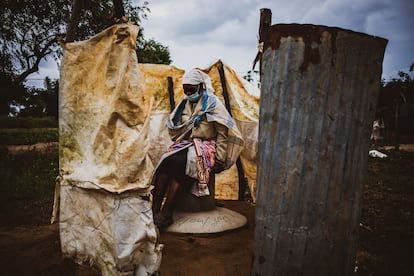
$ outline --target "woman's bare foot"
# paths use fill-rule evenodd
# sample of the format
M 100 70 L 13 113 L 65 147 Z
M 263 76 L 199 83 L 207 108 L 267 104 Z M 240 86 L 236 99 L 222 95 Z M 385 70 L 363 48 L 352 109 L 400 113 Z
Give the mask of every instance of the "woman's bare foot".
M 158 212 L 158 213 L 154 215 L 154 221 L 155 225 L 157 225 L 159 229 L 163 229 L 171 225 L 173 222 L 172 216 L 165 216 L 162 212 Z

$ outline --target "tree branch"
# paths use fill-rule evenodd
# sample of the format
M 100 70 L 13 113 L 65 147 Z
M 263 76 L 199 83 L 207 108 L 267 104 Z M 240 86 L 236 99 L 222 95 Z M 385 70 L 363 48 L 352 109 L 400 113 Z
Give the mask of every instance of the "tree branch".
M 29 60 L 27 65 L 28 67 L 28 69 L 27 70 L 18 76 L 17 76 L 16 80 L 18 83 L 22 83 L 27 77 L 29 75 L 38 71 L 39 69 L 39 65 L 41 60 L 45 57 L 47 52 L 50 51 L 50 47 L 55 43 L 57 42 L 57 38 L 56 37 L 47 43 L 46 43 L 42 50 L 36 56 L 36 57 L 35 61 L 31 67 L 30 62 Z

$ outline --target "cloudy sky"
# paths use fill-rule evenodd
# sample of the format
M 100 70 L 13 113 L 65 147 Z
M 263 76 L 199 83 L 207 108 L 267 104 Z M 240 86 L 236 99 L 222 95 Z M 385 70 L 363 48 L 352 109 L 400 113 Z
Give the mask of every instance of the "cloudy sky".
M 194 67 L 205 67 L 218 59 L 222 59 L 226 64 L 233 68 L 241 75 L 245 74 L 250 68 L 257 51 L 257 41 L 260 13 L 260 8 L 269 8 L 272 12 L 272 24 L 285 23 L 315 24 L 347 29 L 385 38 L 389 40 L 385 54 L 383 68 L 383 77 L 387 79 L 400 70 L 408 71 L 409 67 L 414 60 L 414 0 L 275 0 L 271 1 L 259 0 L 149 0 L 149 7 L 151 11 L 148 15 L 148 19 L 142 22 L 145 37 L 154 39 L 169 47 L 174 65 L 180 68 L 187 69 Z
M 174 66 L 187 70 L 193 67 L 206 67 L 219 59 L 231 67 L 242 76 L 250 69 L 257 50 L 260 8 L 269 8 L 272 12 L 272 24 L 285 23 L 293 23 L 323 25 L 334 27 L 338 27 L 385 38 L 389 40 L 385 53 L 382 77 L 388 80 L 400 70 L 408 72 L 409 67 L 414 60 L 414 0 L 268 0 L 148 0 L 150 11 L 147 20 L 143 20 L 144 35 L 147 39 L 152 38 L 169 48 Z M 43 64 L 42 75 L 58 76 L 57 66 Z

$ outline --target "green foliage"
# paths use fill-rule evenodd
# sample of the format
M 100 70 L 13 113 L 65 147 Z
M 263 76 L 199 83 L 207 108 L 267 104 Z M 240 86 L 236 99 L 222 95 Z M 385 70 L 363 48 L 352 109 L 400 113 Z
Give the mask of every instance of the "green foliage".
M 28 88 L 24 96 L 16 98 L 12 101 L 13 106 L 21 107 L 17 110 L 11 110 L 12 115 L 16 115 L 26 117 L 33 116 L 37 117 L 46 116 L 52 116 L 58 119 L 58 101 L 59 81 L 57 80 L 52 81 L 50 78 L 46 77 L 44 83 L 45 88 Z
M 41 153 L 37 152 L 29 152 L 17 155 L 5 154 L 0 154 L 0 194 L 1 196 L 0 205 L 5 204 L 5 201 L 10 200 L 22 199 L 43 196 L 51 197 L 49 196 L 53 194 L 55 184 L 55 180 L 59 173 L 58 164 L 58 157 L 57 150 L 54 151 Z
M 22 0 L 16 1 L 6 0 L 0 2 L 0 13 L 2 18 L 2 22 L 0 32 L 1 50 L 0 54 L 1 58 L 1 68 L 5 64 L 7 69 L 1 73 L 8 73 L 14 81 L 20 83 L 30 74 L 38 71 L 38 67 L 41 60 L 48 57 L 56 57 L 59 47 L 57 43 L 57 37 L 63 35 L 64 31 L 63 27 L 69 18 L 70 14 L 71 0 L 52 1 L 30 0 Z
M 145 41 L 140 45 L 138 45 L 137 49 L 137 53 L 138 61 L 141 63 L 164 64 L 169 64 L 172 62 L 168 48 L 168 47 L 162 45 L 154 40 L 150 39 L 151 40 Z
M 53 108 L 51 104 L 57 101 L 57 93 L 46 86 L 46 91 L 28 89 L 23 85 L 28 76 L 38 71 L 40 62 L 52 58 L 59 60 L 63 54 L 57 38 L 64 38 L 66 34 L 66 28 L 69 22 L 72 9 L 72 0 L 43 1 L 39 0 L 20 0 L 16 1 L 6 0 L 0 2 L 0 13 L 2 20 L 0 27 L 0 115 L 19 114 L 22 106 L 27 108 L 22 115 L 33 115 L 37 116 L 46 114 L 57 117 L 57 105 Z M 89 0 L 82 2 L 81 17 L 75 33 L 76 40 L 85 40 L 115 23 L 113 0 Z M 136 42 L 139 46 L 137 50 L 142 59 L 150 62 L 167 64 L 171 63 L 168 48 L 150 39 L 149 44 L 156 47 L 146 47 L 146 41 L 141 30 Z M 148 7 L 148 2 L 144 1 L 142 6 L 135 5 L 132 0 L 124 0 L 123 3 L 125 12 L 131 22 L 138 25 L 142 19 L 146 18 L 146 13 L 150 11 Z
M 53 117 L 45 117 L 47 116 L 41 117 L 11 117 L 4 116 L 0 117 L 0 129 L 5 128 L 57 128 L 58 126 L 58 121 Z
M 83 5 L 81 12 L 80 20 L 76 29 L 76 35 L 75 33 L 76 40 L 83 40 L 91 37 L 106 28 L 114 24 L 115 20 L 115 9 L 112 0 L 90 0 L 86 1 L 82 1 Z M 135 1 L 127 0 L 123 0 L 124 11 L 129 20 L 133 23 L 139 25 L 142 19 L 147 17 L 146 13 L 150 11 L 148 7 L 148 2 L 144 1 L 142 6 L 132 3 Z M 68 22 L 64 22 L 66 27 Z M 69 1 L 72 9 L 71 1 Z
M 61 54 L 60 48 L 57 42 L 59 37 L 64 37 L 70 19 L 72 7 L 72 0 L 58 0 L 52 1 L 30 0 L 22 0 L 16 1 L 6 0 L 0 2 L 0 14 L 3 21 L 0 28 L 0 39 L 2 47 L 0 48 L 1 73 L 7 73 L 14 76 L 14 80 L 20 82 L 24 81 L 26 77 L 32 73 L 37 72 L 40 61 L 49 57 L 60 58 Z M 89 0 L 83 2 L 82 14 L 76 32 L 76 36 L 77 40 L 84 40 L 101 31 L 114 23 L 114 12 L 113 1 L 107 0 L 103 1 L 99 0 Z M 139 24 L 140 20 L 140 13 L 145 13 L 148 9 L 145 2 L 143 7 L 133 6 L 131 1 L 124 1 L 125 9 L 133 19 L 135 24 Z
M 0 129 L 0 145 L 30 145 L 38 143 L 55 142 L 59 141 L 59 136 L 58 129 L 53 129 L 39 128 L 27 129 L 22 128 L 18 129 Z
M 387 82 L 383 81 L 382 86 L 380 91 L 380 95 L 378 105 L 380 111 L 387 109 L 392 109 L 396 104 L 400 104 L 414 103 L 414 80 L 410 78 L 409 74 L 401 71 L 399 73 L 399 78 L 393 78 Z
M 10 111 L 18 112 L 18 109 L 10 110 L 10 105 L 16 100 L 20 101 L 27 94 L 26 89 L 23 84 L 27 76 L 38 71 L 41 60 L 51 58 L 58 59 L 60 52 L 60 48 L 57 43 L 57 38 L 64 35 L 64 29 L 70 16 L 71 4 L 70 0 L 47 1 L 33 0 L 22 0 L 16 1 L 6 0 L 0 2 L 0 14 L 2 18 L 2 23 L 0 26 L 0 91 L 0 115 L 9 115 Z
M 386 131 L 386 135 L 385 139 L 389 142 L 393 139 L 395 144 L 399 144 L 399 136 L 403 136 L 408 137 L 414 135 L 413 120 L 414 122 L 414 81 L 407 73 L 400 71 L 398 78 L 394 78 L 387 82 L 383 81 L 381 85 L 378 102 L 376 118 L 384 120 Z
M 0 116 L 6 116 L 17 111 L 17 109 L 11 105 L 15 99 L 21 99 L 26 95 L 27 91 L 25 85 L 19 82 L 14 81 L 11 75 L 3 72 L 0 72 Z M 1 64 L 0 66 L 0 71 L 1 71 Z

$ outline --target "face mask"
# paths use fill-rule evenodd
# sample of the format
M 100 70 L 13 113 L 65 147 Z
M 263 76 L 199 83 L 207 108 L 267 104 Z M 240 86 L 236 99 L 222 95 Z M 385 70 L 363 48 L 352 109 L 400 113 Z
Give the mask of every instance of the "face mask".
M 193 94 L 188 96 L 187 95 L 187 99 L 191 102 L 193 103 L 198 101 L 200 99 L 201 95 L 201 93 L 199 93 L 198 91 Z

